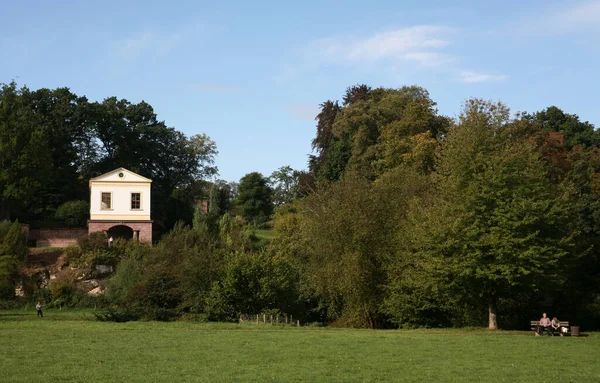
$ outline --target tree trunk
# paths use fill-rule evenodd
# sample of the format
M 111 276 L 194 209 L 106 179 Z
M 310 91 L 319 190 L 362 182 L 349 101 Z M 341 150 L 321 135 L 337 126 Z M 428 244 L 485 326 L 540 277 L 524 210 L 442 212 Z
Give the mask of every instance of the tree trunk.
M 490 329 L 497 330 L 498 328 L 496 314 L 496 295 L 495 291 L 490 291 L 489 294 L 489 305 L 488 312 L 489 316 L 488 327 Z

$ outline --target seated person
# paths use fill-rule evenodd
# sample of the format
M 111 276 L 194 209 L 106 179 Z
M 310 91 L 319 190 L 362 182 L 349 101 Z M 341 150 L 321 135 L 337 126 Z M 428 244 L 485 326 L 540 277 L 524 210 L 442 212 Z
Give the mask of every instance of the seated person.
M 553 336 L 555 332 L 558 332 L 562 337 L 562 330 L 560 325 L 560 321 L 556 318 L 558 317 L 554 317 L 551 322 L 551 331 Z
M 543 336 L 543 332 L 546 331 L 550 336 L 551 323 L 550 318 L 548 318 L 546 313 L 543 313 L 543 315 L 540 321 L 538 328 L 538 334 Z

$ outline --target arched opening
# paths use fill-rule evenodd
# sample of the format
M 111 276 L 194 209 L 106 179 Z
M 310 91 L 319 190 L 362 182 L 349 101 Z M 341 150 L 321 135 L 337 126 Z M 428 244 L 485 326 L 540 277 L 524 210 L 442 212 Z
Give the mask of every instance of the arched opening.
M 127 240 L 131 240 L 133 237 L 133 233 L 134 235 L 133 229 L 128 226 L 122 225 L 118 225 L 110 228 L 107 232 L 108 237 L 113 237 L 113 239 L 122 238 Z

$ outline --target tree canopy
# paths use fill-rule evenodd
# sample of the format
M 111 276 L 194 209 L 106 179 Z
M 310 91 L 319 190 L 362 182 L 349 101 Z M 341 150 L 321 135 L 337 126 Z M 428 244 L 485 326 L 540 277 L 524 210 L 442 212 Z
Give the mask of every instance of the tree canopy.
M 0 92 L 0 158 L 2 165 L 0 172 L 0 218 L 19 218 L 28 221 L 53 219 L 56 209 L 65 202 L 88 199 L 87 182 L 90 178 L 119 167 L 127 168 L 153 180 L 152 219 L 165 230 L 181 217 L 173 217 L 171 208 L 177 199 L 176 190 L 187 189 L 193 192 L 195 182 L 213 177 L 217 172 L 214 162 L 217 152 L 215 143 L 204 133 L 189 137 L 159 120 L 151 105 L 143 101 L 137 104 L 111 96 L 100 102 L 91 102 L 84 97 L 79 97 L 66 88 L 30 90 L 26 87 L 19 88 L 14 82 L 2 85 Z M 192 210 L 191 201 L 185 201 L 188 206 Z M 187 214 L 187 220 L 191 223 L 191 215 Z

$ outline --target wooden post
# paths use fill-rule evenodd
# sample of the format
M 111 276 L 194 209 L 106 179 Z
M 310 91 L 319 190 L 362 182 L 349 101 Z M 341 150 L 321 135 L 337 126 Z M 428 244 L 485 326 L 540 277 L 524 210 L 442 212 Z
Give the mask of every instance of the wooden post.
M 273 316 L 271 313 L 270 318 L 270 324 L 273 325 Z
M 257 313 L 256 318 L 256 323 L 258 326 L 259 322 L 259 316 Z
M 277 315 L 276 320 L 276 324 L 279 325 L 279 315 Z
M 286 325 L 289 323 L 288 320 L 289 319 L 287 315 L 286 314 L 285 319 Z
M 298 319 L 297 322 L 297 327 L 300 327 L 300 323 Z
M 263 324 L 266 324 L 266 314 L 263 314 Z

